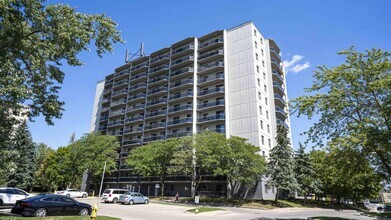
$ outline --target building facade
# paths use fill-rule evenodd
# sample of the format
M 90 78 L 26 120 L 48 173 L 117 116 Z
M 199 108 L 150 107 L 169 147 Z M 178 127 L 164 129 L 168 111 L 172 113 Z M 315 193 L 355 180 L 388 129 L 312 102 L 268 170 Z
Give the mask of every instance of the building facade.
M 259 146 L 261 155 L 267 158 L 270 150 L 275 145 L 276 127 L 279 123 L 290 129 L 289 110 L 287 104 L 287 88 L 279 48 L 273 40 L 264 38 L 252 22 L 248 22 L 230 29 L 215 31 L 201 37 L 190 37 L 143 57 L 130 61 L 105 77 L 104 81 L 98 82 L 90 131 L 98 131 L 119 137 L 121 145 L 119 151 L 118 170 L 105 179 L 106 186 L 136 189 L 140 186 L 143 193 L 152 195 L 158 179 L 153 177 L 136 177 L 125 163 L 128 153 L 134 148 L 151 142 L 170 138 L 187 136 L 206 130 L 212 130 L 230 136 L 244 137 L 255 146 Z M 178 192 L 182 195 L 190 195 L 190 177 L 167 177 L 167 196 Z M 224 194 L 226 189 L 224 177 L 205 178 L 204 183 L 200 185 L 199 190 L 205 193 Z M 273 190 L 266 190 L 262 179 L 252 191 L 252 197 L 265 199 L 274 197 Z

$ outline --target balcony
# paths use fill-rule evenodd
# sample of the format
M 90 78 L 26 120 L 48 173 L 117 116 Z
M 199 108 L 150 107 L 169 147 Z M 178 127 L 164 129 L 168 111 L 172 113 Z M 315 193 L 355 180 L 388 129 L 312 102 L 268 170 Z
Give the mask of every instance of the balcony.
M 283 86 L 277 82 L 273 81 L 273 84 L 274 92 L 278 93 L 277 92 L 281 95 L 285 95 L 285 91 Z
M 160 75 L 162 76 L 155 77 L 149 80 L 149 86 L 154 85 L 156 85 L 162 83 L 166 83 L 168 79 L 168 75 Z
M 145 138 L 143 138 L 143 141 L 144 143 L 153 141 L 164 140 L 165 138 L 165 136 L 163 135 L 159 135 L 161 136 L 153 136 Z
M 110 105 L 111 109 L 113 107 L 117 107 L 123 105 L 127 104 L 126 103 L 126 99 L 122 100 L 120 100 L 112 102 Z
M 176 138 L 188 136 L 192 136 L 193 133 L 191 132 L 176 132 L 178 133 L 173 133 L 167 134 L 167 138 Z
M 128 91 L 127 89 L 123 89 L 113 92 L 111 97 L 113 98 L 117 98 L 121 96 L 126 96 Z
M 122 136 L 123 132 L 121 131 L 117 131 L 119 132 L 112 132 L 108 133 L 109 135 L 116 136 Z
M 109 107 L 105 107 L 101 109 L 101 113 L 108 111 L 109 111 L 110 108 Z
M 122 152 L 121 155 L 121 157 L 128 157 L 129 153 L 130 152 Z
M 224 67 L 224 62 L 222 61 L 217 61 L 215 62 L 209 63 L 205 65 L 199 67 L 198 73 L 200 74 L 204 74 L 211 73 L 215 71 L 223 71 Z
M 151 101 L 147 103 L 147 107 L 160 105 L 168 103 L 167 102 L 167 98 L 162 98 L 162 99 Z
M 160 73 L 168 72 L 169 68 L 169 65 L 165 64 L 166 65 L 159 66 L 152 69 L 150 69 L 150 76 L 155 75 L 162 74 Z
M 272 69 L 274 67 L 275 67 L 281 72 L 283 72 L 283 68 L 281 64 L 280 66 L 280 62 L 273 58 L 271 58 Z
M 126 111 L 126 113 L 140 111 L 140 110 L 144 110 L 145 106 L 145 104 L 140 104 L 133 106 L 129 107 Z
M 130 82 L 136 83 L 134 82 L 140 81 L 147 78 L 148 74 L 149 73 L 145 72 L 140 74 L 135 75 L 130 78 Z
M 128 97 L 127 102 L 128 100 L 128 103 L 137 101 L 145 99 L 146 95 L 145 93 L 140 93 L 142 94 L 139 94 Z
M 284 108 L 286 106 L 286 102 L 284 98 L 280 95 L 278 94 L 274 94 L 275 103 L 280 106 Z
M 281 120 L 275 120 L 277 121 L 277 125 L 282 125 L 283 126 L 288 130 L 289 130 L 289 126 L 287 125 L 288 124 Z
M 139 127 L 137 128 L 125 129 L 124 132 L 124 134 L 140 133 L 143 131 L 143 127 Z
M 118 73 L 115 73 L 115 76 L 114 76 L 116 79 L 123 78 L 127 77 L 130 72 L 130 71 L 131 70 L 128 69 L 124 70 Z
M 131 123 L 136 121 L 140 121 L 144 120 L 144 115 L 138 115 L 140 116 L 136 116 L 129 118 L 126 119 L 126 123 Z
M 100 126 L 98 129 L 98 131 L 105 131 L 107 128 L 107 126 Z
M 171 72 L 171 76 L 170 74 L 171 80 L 172 80 L 176 78 L 188 76 L 193 76 L 194 72 L 194 68 L 192 67 L 187 67 L 185 68 L 184 68 Z
M 124 141 L 122 145 L 125 146 L 137 145 L 141 145 L 142 141 L 141 139 L 134 139 L 136 140 L 132 140 Z M 122 166 L 121 167 L 122 169 Z
M 198 96 L 205 98 L 207 97 L 211 97 L 215 95 L 225 94 L 224 93 L 224 87 L 217 87 L 213 89 L 209 89 L 198 92 Z
M 192 86 L 194 81 L 192 80 L 194 79 L 186 79 L 184 80 L 180 80 L 182 81 L 172 83 L 170 86 L 170 90 L 175 90 L 184 88 L 190 86 Z
M 211 131 L 219 133 L 225 133 L 225 128 L 215 128 L 217 129 L 209 130 L 210 131 Z
M 287 116 L 287 114 L 284 109 L 281 108 L 276 106 L 275 108 L 276 114 L 277 117 L 279 118 L 283 118 L 285 120 Z
M 215 76 L 209 77 L 205 77 L 201 78 L 198 80 L 198 84 L 199 86 L 203 86 L 212 85 L 212 84 L 224 82 L 224 73 L 217 73 L 219 74 L 215 74 Z
M 192 123 L 193 122 L 193 118 L 191 117 L 189 118 L 177 119 L 171 120 L 173 121 L 168 121 L 167 126 L 171 126 L 175 125 L 184 124 Z
M 125 113 L 125 110 L 118 110 L 120 111 L 116 111 L 110 112 L 109 117 L 112 117 L 121 115 Z
M 113 84 L 113 88 L 117 88 L 127 86 L 129 82 L 128 80 L 124 80 L 117 82 Z
M 132 67 L 131 72 L 132 70 L 132 74 L 136 72 L 137 72 L 148 69 L 149 64 L 147 63 L 149 62 L 144 62 L 146 63 L 142 63 L 138 65 Z
M 151 65 L 155 65 L 166 62 L 169 60 L 170 56 L 169 52 L 168 54 L 167 52 L 166 54 L 160 55 L 151 59 L 151 62 L 150 60 Z
M 220 50 L 218 50 L 210 52 L 203 54 L 202 55 L 198 57 L 198 62 L 201 63 L 207 63 L 212 61 L 216 59 L 222 58 L 224 56 L 224 52 L 221 48 Z
M 171 68 L 177 68 L 188 65 L 189 64 L 193 63 L 194 59 L 194 56 L 187 56 L 183 57 L 179 59 L 172 61 L 171 66 Z
M 122 126 L 124 123 L 124 121 L 122 120 L 118 121 L 110 122 L 107 124 L 107 128 L 108 127 L 120 126 L 118 125 Z
M 165 87 L 155 88 L 154 88 L 148 91 L 148 95 L 149 97 L 153 95 L 158 95 L 165 94 L 169 91 L 168 90 L 167 86 L 163 86 Z
M 112 88 L 108 88 L 110 89 L 105 89 L 103 93 L 103 95 L 107 95 L 111 93 L 112 93 Z
M 165 129 L 166 125 L 166 123 L 157 123 L 153 124 L 147 125 L 144 127 L 144 130 L 161 129 Z
M 189 104 L 181 106 L 171 108 L 168 110 L 169 114 L 172 113 L 177 113 L 185 111 L 192 111 L 193 109 L 193 105 Z
M 272 47 L 270 47 L 270 52 L 280 60 L 278 61 L 281 61 L 281 57 L 277 51 L 277 50 Z
M 213 48 L 219 47 L 223 45 L 224 41 L 222 37 L 220 38 L 218 38 L 204 42 L 199 45 L 199 50 L 200 52 L 212 49 Z
M 133 93 L 141 90 L 146 89 L 147 84 L 145 83 L 142 83 L 129 87 L 129 93 L 131 92 Z
M 109 103 L 110 101 L 110 99 L 108 98 L 103 98 L 102 100 L 102 104 L 105 103 Z
M 272 68 L 272 73 L 273 79 L 277 79 L 275 80 L 281 84 L 285 83 L 284 82 L 284 78 L 283 77 L 277 70 L 273 69 Z
M 221 120 L 225 120 L 225 114 L 215 114 L 217 115 L 208 116 L 199 118 L 198 121 L 198 123 L 204 123 L 214 121 Z
M 194 49 L 194 44 L 191 43 L 191 44 L 186 45 L 176 49 L 172 51 L 172 59 L 174 59 L 181 56 L 182 55 L 186 53 L 189 53 L 193 51 Z
M 209 110 L 213 109 L 217 107 L 223 107 L 225 105 L 225 101 L 223 100 L 218 100 L 214 102 L 212 102 L 204 103 L 197 106 L 198 110 Z
M 99 120 L 99 122 L 106 121 L 108 120 L 108 116 L 104 116 L 103 118 L 102 116 Z
M 188 91 L 188 92 L 172 95 L 169 98 L 170 102 L 175 100 L 176 101 L 182 101 L 186 99 L 192 98 L 193 97 L 193 93 L 192 91 Z
M 152 118 L 160 116 L 165 116 L 167 112 L 165 111 L 167 110 L 162 110 L 158 111 L 154 111 L 145 115 L 145 118 Z
M 113 83 L 113 79 L 112 79 L 108 81 L 105 81 L 105 83 L 104 87 L 106 88 L 110 88 L 111 87 Z

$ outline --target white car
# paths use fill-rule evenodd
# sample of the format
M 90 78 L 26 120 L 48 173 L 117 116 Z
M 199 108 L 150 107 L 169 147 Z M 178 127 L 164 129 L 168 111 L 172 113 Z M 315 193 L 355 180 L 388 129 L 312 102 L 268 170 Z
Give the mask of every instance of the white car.
M 124 194 L 130 191 L 126 190 L 127 189 L 106 189 L 103 193 L 101 198 L 105 203 L 110 202 L 117 203 L 119 199 L 120 195 Z
M 87 192 L 84 192 L 80 190 L 76 189 L 66 189 L 68 190 L 60 191 L 56 191 L 56 194 L 64 195 L 70 197 L 77 198 L 81 197 L 82 198 L 87 198 L 88 196 Z
M 33 196 L 35 195 L 31 195 L 23 190 L 17 188 L 7 187 L 0 187 L 0 206 L 3 205 L 14 205 L 18 199 L 19 200 L 29 197 Z

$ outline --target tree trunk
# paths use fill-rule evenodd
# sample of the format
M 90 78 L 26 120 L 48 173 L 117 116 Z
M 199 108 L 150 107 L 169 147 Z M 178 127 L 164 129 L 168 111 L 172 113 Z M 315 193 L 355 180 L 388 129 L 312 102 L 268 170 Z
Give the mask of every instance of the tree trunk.
M 163 172 L 163 174 L 161 176 L 161 197 L 165 196 L 164 195 L 165 185 L 165 172 Z
M 192 155 L 192 165 L 191 184 L 191 197 L 194 198 L 196 194 L 197 182 L 196 177 L 197 179 L 196 160 L 196 152 L 195 145 L 193 142 Z M 194 143 L 194 138 L 193 141 Z
M 308 193 L 306 191 L 304 194 L 304 205 L 306 205 L 306 202 Z
M 233 192 L 232 185 L 231 181 L 227 180 L 227 197 L 228 199 L 232 199 L 233 198 L 233 194 L 232 196 Z
M 275 202 L 277 203 L 278 202 L 279 190 L 277 187 L 276 189 Z

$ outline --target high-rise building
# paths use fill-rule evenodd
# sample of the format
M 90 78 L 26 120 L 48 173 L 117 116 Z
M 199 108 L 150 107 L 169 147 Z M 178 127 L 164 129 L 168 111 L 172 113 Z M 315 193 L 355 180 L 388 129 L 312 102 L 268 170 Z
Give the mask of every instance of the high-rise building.
M 136 178 L 125 163 L 129 151 L 134 148 L 154 141 L 186 136 L 206 130 L 215 131 L 230 136 L 244 137 L 255 146 L 259 146 L 261 155 L 267 158 L 270 150 L 275 146 L 276 128 L 278 124 L 285 126 L 290 132 L 290 123 L 288 111 L 286 83 L 279 48 L 274 40 L 265 38 L 251 21 L 226 30 L 218 30 L 200 37 L 189 37 L 150 54 L 131 61 L 115 69 L 114 73 L 108 75 L 97 86 L 91 130 L 117 136 L 121 143 L 118 171 L 112 176 L 105 179 L 106 186 L 115 187 L 131 187 L 141 185 L 141 190 L 146 194 L 155 187 L 156 178 Z M 179 191 L 181 195 L 191 194 L 189 178 L 171 177 L 167 177 L 167 194 L 174 194 Z M 199 187 L 200 191 L 222 193 L 226 190 L 224 178 L 207 178 L 206 182 Z M 266 190 L 262 181 L 257 186 L 253 197 L 266 199 L 274 196 L 274 190 Z M 148 192 L 145 191 L 148 185 Z

